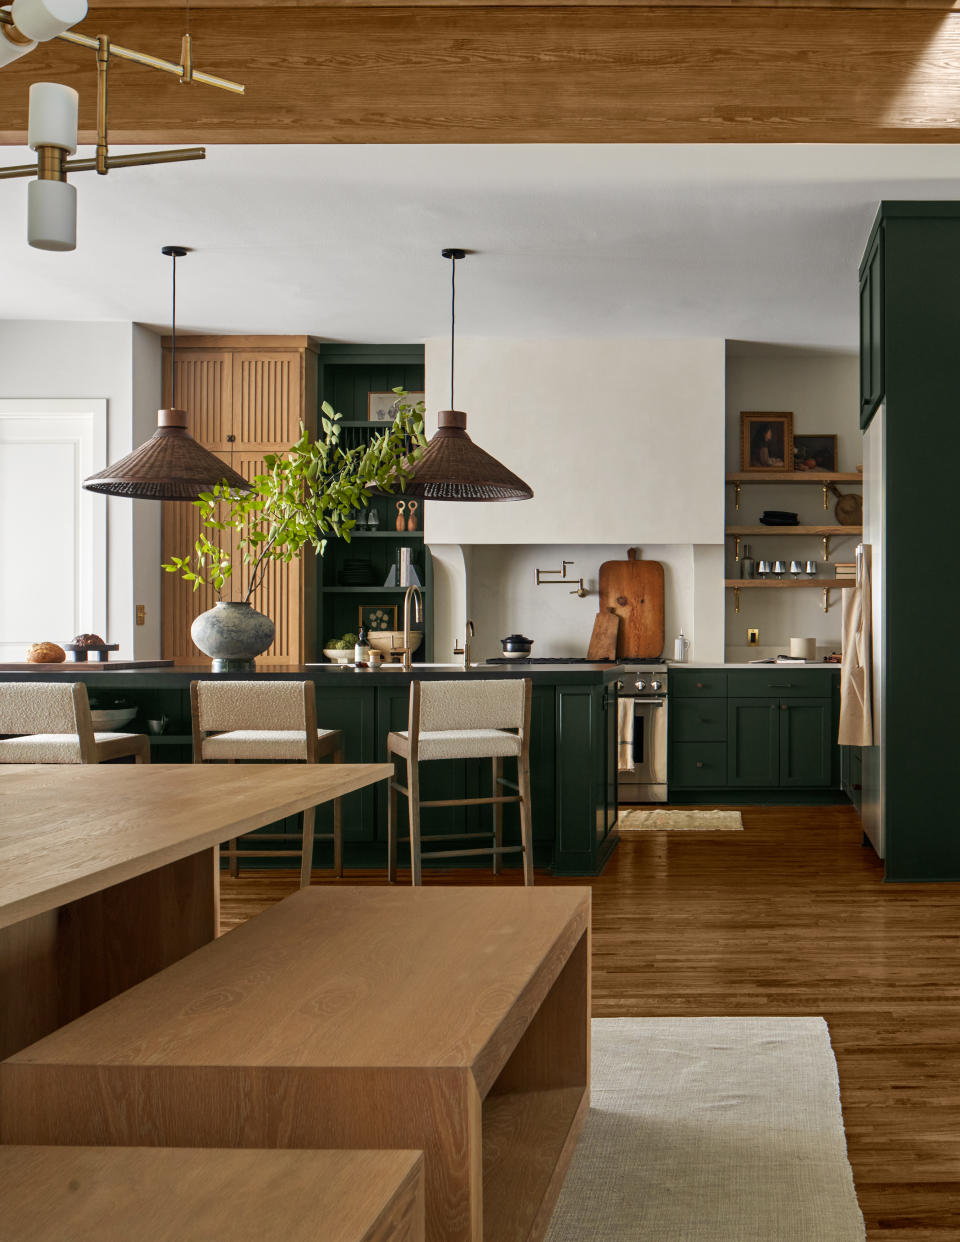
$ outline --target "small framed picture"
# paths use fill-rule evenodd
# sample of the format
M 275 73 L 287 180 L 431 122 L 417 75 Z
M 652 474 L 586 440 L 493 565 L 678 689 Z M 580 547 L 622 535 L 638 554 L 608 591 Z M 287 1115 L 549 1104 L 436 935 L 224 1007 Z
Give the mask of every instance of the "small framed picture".
M 796 434 L 793 439 L 794 449 L 794 470 L 801 471 L 834 472 L 838 471 L 838 436 L 829 434 Z
M 395 392 L 368 392 L 368 407 L 367 420 L 375 422 L 392 422 L 396 416 L 401 399 Z M 425 392 L 409 392 L 402 398 L 404 405 L 413 406 L 425 399 Z
M 741 467 L 743 471 L 769 472 L 792 472 L 794 463 L 793 444 L 793 412 L 741 412 Z
M 397 630 L 397 605 L 374 604 L 372 605 L 360 605 L 358 609 L 358 626 L 368 632 L 393 631 Z

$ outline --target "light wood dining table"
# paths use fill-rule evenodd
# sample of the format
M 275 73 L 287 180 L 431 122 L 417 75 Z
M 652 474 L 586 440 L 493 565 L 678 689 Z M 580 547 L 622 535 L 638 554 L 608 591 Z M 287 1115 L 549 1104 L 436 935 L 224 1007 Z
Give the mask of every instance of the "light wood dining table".
M 12 765 L 0 767 L 0 1060 L 24 1047 L 213 940 L 218 934 L 219 900 L 218 844 L 387 778 L 392 772 L 389 764 L 250 764 L 220 765 Z

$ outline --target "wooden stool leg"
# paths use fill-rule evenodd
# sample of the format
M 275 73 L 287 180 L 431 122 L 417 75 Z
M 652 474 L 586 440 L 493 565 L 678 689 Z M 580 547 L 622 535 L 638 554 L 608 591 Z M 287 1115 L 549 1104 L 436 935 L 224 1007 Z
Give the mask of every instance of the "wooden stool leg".
M 502 832 L 503 824 L 503 805 L 499 803 L 493 803 L 493 843 L 495 848 L 501 847 L 503 838 Z M 500 795 L 502 772 L 502 759 L 496 756 L 492 761 L 492 795 L 495 797 Z M 493 874 L 498 875 L 501 870 L 501 856 L 498 852 L 493 854 Z
M 343 848 L 342 825 L 342 799 L 338 798 L 333 801 L 334 864 L 335 875 L 339 878 L 343 878 Z M 342 763 L 344 759 L 343 750 L 336 750 L 332 758 L 333 763 Z
M 523 848 L 523 870 L 525 886 L 534 886 L 534 880 L 531 807 L 530 773 L 529 755 L 521 755 L 518 761 L 518 779 L 520 800 L 521 839 Z
M 396 765 L 395 756 L 391 753 L 389 757 L 394 771 L 388 783 L 388 816 L 387 820 L 388 832 L 388 882 L 395 883 L 397 878 L 397 830 L 398 808 L 398 794 L 394 784 L 396 777 Z
M 230 876 L 236 878 L 239 874 L 239 860 L 236 852 L 237 848 L 237 839 L 231 839 L 228 843 L 228 848 L 231 852 L 228 861 L 228 871 Z
M 414 886 L 422 885 L 422 871 L 420 817 L 419 774 L 419 762 L 407 759 L 408 810 L 410 825 L 410 843 L 412 876 L 411 881 Z
M 310 808 L 303 811 L 302 853 L 300 888 L 310 886 L 313 860 L 314 837 L 316 812 L 315 808 Z

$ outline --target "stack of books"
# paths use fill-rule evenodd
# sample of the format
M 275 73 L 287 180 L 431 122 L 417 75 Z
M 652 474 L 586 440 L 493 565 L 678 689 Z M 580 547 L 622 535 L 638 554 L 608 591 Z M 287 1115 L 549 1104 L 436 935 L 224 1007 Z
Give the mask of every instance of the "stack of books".
M 852 586 L 856 585 L 856 566 L 855 562 L 843 563 L 839 562 L 835 564 L 835 572 L 837 580 L 842 582 L 846 585 Z

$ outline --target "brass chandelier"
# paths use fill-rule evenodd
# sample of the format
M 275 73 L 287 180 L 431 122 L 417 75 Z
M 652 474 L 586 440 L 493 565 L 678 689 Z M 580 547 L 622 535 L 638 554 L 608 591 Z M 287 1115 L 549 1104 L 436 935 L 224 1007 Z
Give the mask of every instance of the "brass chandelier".
M 181 82 L 198 82 L 243 95 L 244 85 L 194 68 L 191 34 L 183 35 L 179 64 L 111 43 L 109 35 L 85 36 L 68 29 L 86 15 L 86 0 L 15 0 L 11 8 L 0 8 L 0 67 L 28 53 L 41 41 L 57 38 L 95 51 L 97 71 L 97 130 L 96 153 L 93 158 L 68 159 L 77 149 L 79 96 L 73 88 L 54 82 L 36 82 L 30 88 L 28 144 L 37 152 L 37 163 L 0 168 L 0 179 L 37 176 L 28 189 L 28 243 L 35 248 L 58 251 L 76 249 L 76 189 L 66 181 L 68 172 L 93 171 L 104 176 L 113 168 L 205 159 L 204 146 L 110 156 L 108 142 L 108 81 L 111 58 L 118 57 L 177 76 Z

